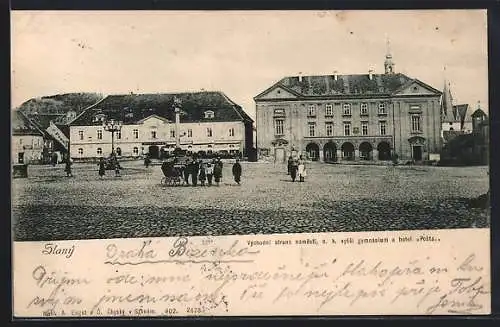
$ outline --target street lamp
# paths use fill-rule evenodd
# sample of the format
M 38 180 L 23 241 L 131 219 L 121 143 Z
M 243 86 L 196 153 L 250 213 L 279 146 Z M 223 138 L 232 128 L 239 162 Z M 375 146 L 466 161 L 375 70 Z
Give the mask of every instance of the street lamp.
M 112 148 L 112 152 L 111 153 L 113 157 L 114 155 L 114 133 L 117 132 L 121 131 L 122 126 L 122 122 L 114 120 L 115 119 L 111 119 L 106 121 L 103 123 L 103 129 L 109 132 L 111 132 L 112 140 L 111 144 Z
M 174 97 L 174 102 L 173 107 L 174 105 L 175 119 L 175 134 L 176 144 L 176 148 L 180 148 L 180 115 L 182 102 L 180 98 Z

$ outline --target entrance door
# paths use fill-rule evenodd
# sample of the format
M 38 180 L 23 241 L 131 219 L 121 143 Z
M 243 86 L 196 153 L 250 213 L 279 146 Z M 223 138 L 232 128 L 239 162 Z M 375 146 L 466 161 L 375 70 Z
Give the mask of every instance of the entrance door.
M 283 148 L 276 148 L 275 151 L 275 161 L 280 163 L 285 161 L 285 152 Z
M 413 159 L 416 161 L 421 161 L 422 159 L 422 146 L 413 146 Z
M 24 152 L 20 152 L 19 154 L 18 152 L 18 163 L 23 164 L 24 162 Z

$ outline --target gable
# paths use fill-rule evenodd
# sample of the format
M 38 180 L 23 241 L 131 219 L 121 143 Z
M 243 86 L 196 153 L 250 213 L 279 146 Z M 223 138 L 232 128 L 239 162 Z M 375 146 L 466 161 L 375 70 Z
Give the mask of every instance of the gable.
M 409 83 L 408 83 L 395 92 L 394 95 L 400 95 L 405 96 L 409 95 L 414 96 L 438 96 L 442 93 L 437 90 L 424 83 L 417 80 L 415 80 Z
M 265 91 L 259 95 L 254 99 L 258 100 L 277 99 L 293 99 L 297 98 L 297 96 L 283 87 L 279 86 L 275 86 Z
M 144 125 L 153 127 L 165 124 L 168 124 L 169 120 L 168 120 L 157 115 L 151 115 L 139 121 L 138 120 L 138 124 L 142 124 Z

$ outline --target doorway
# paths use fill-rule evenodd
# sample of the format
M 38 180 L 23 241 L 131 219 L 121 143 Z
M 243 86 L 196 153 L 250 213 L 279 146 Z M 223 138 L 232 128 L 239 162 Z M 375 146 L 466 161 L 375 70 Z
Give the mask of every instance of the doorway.
M 413 146 L 412 149 L 412 153 L 414 161 L 421 161 L 422 159 L 422 146 Z

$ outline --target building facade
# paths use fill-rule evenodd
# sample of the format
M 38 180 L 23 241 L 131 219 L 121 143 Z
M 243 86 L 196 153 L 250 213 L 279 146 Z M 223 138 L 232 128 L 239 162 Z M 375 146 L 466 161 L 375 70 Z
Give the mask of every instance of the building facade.
M 42 163 L 45 146 L 44 133 L 32 121 L 19 111 L 15 110 L 12 116 L 12 128 L 11 151 L 11 162 L 15 164 L 37 164 Z
M 208 154 L 246 155 L 246 150 L 253 147 L 252 129 L 253 121 L 241 108 L 221 92 L 199 92 L 195 93 L 164 94 L 116 95 L 109 96 L 86 110 L 69 124 L 70 152 L 72 158 L 76 160 L 110 156 L 113 147 L 118 157 L 141 157 L 145 155 L 158 159 L 172 153 L 177 146 L 191 153 Z M 112 133 L 104 129 L 104 124 L 112 120 L 121 122 L 119 131 Z M 176 105 L 179 109 L 179 125 L 176 124 Z M 179 99 L 179 105 L 174 104 L 175 99 Z
M 260 158 L 268 156 L 279 162 L 284 162 L 289 155 L 304 154 L 313 160 L 326 161 L 349 160 L 390 160 L 395 153 L 400 159 L 420 161 L 428 159 L 431 154 L 439 153 L 442 145 L 441 134 L 442 118 L 440 102 L 441 92 L 417 79 L 395 72 L 392 56 L 388 54 L 385 61 L 385 74 L 375 74 L 370 70 L 368 74 L 348 75 L 340 75 L 336 73 L 322 76 L 301 76 L 285 77 L 254 98 L 256 103 L 257 149 Z

